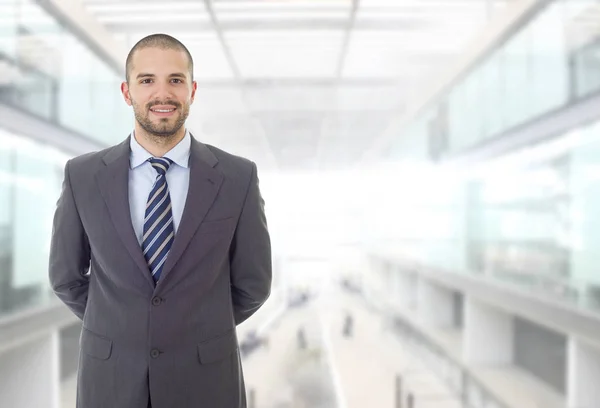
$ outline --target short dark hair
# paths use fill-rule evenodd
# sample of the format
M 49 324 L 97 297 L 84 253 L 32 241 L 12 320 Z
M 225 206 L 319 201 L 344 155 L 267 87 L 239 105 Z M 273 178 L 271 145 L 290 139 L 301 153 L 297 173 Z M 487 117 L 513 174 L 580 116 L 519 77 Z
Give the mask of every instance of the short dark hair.
M 126 81 L 129 83 L 131 68 L 132 70 L 133 56 L 135 52 L 141 49 L 154 47 L 164 49 L 169 49 L 183 51 L 187 55 L 189 62 L 189 67 L 190 75 L 193 81 L 193 59 L 188 49 L 178 40 L 170 35 L 158 33 L 147 36 L 138 41 L 129 52 L 126 61 Z

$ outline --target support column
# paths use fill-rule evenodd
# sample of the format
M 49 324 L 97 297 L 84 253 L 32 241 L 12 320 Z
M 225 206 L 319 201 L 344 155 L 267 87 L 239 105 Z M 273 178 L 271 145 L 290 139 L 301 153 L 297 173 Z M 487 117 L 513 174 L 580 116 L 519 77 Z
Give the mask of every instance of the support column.
M 0 355 L 0 399 L 2 407 L 38 407 L 59 408 L 60 381 L 59 372 L 59 341 L 58 330 L 50 334 L 31 341 L 17 348 L 12 349 Z
M 452 327 L 453 323 L 453 293 L 449 290 L 420 277 L 417 286 L 417 306 L 419 318 L 421 322 L 428 326 L 443 328 Z
M 600 400 L 600 367 L 600 349 L 594 347 L 577 338 L 572 336 L 569 338 L 568 351 L 567 394 L 567 408 L 592 408 L 597 407 Z
M 469 364 L 507 364 L 513 361 L 513 350 L 514 328 L 513 317 L 509 314 L 470 297 L 466 295 L 465 300 L 465 306 L 463 344 L 463 357 L 465 362 Z
M 398 270 L 396 273 L 396 278 L 395 285 L 396 289 L 395 294 L 395 304 L 402 310 L 409 310 L 414 308 L 416 303 L 416 299 L 417 285 L 414 273 L 404 270 Z

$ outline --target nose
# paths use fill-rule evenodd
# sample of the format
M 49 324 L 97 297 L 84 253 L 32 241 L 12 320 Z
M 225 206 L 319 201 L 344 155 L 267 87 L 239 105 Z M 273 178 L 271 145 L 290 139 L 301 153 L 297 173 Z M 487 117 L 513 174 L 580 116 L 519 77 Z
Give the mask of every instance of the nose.
M 173 96 L 172 90 L 168 83 L 160 82 L 157 87 L 156 90 L 155 99 L 159 100 L 160 101 L 164 101 L 168 99 L 173 99 L 174 94 Z

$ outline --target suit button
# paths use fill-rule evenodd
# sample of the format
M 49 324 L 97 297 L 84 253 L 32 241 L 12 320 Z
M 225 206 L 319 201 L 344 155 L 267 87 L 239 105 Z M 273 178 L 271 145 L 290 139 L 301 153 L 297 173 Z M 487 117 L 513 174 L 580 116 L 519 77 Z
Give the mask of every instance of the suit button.
M 152 304 L 155 306 L 159 306 L 161 304 L 162 300 L 160 297 L 154 297 L 152 300 Z
M 153 349 L 152 351 L 151 349 L 150 356 L 155 359 L 159 357 L 160 353 L 160 351 L 156 349 Z

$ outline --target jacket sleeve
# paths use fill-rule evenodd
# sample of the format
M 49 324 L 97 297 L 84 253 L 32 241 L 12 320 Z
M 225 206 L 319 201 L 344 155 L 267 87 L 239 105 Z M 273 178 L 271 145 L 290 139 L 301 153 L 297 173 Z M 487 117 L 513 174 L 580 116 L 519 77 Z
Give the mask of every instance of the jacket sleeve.
M 61 194 L 58 200 L 53 221 L 49 262 L 49 278 L 52 289 L 61 300 L 78 317 L 83 320 L 88 294 L 89 278 L 87 274 L 90 266 L 90 246 L 77 209 L 70 180 L 69 166 L 71 161 L 68 161 L 65 166 L 65 171 Z
M 230 255 L 232 296 L 236 326 L 247 319 L 261 307 L 270 295 L 272 276 L 271 245 L 264 208 L 264 201 L 260 193 L 256 165 L 252 162 L 252 172 L 244 204 L 233 240 Z

